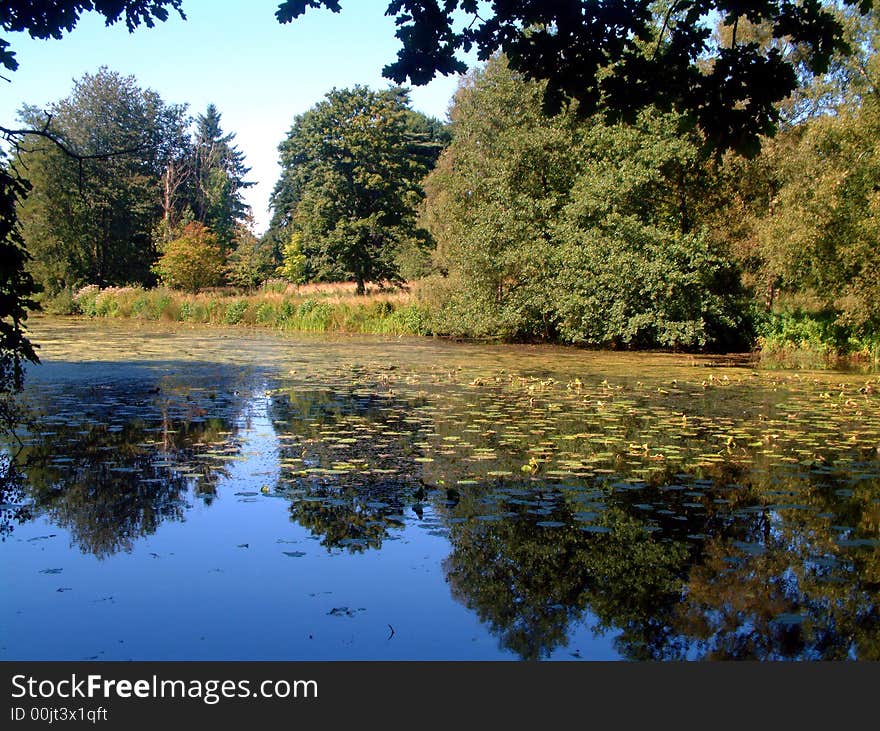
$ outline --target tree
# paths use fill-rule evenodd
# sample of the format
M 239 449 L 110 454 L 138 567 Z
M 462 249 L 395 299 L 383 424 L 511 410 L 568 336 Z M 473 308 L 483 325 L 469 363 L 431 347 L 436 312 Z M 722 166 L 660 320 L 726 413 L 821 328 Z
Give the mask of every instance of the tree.
M 244 288 L 255 288 L 272 275 L 275 269 L 274 258 L 270 247 L 265 240 L 257 237 L 253 232 L 249 223 L 236 223 L 234 235 L 234 247 L 228 258 L 228 265 L 227 278 L 230 283 Z
M 880 332 L 880 163 L 880 104 L 869 99 L 860 108 L 840 110 L 837 116 L 813 120 L 795 133 L 778 155 L 774 180 L 777 190 L 772 202 L 753 223 L 766 278 L 782 293 L 812 294 L 820 306 L 857 334 L 870 336 Z
M 284 246 L 282 250 L 282 261 L 281 265 L 277 267 L 277 273 L 285 279 L 295 284 L 303 283 L 306 269 L 306 257 L 303 251 L 301 232 L 293 231 L 288 242 Z
M 23 361 L 38 362 L 34 348 L 26 336 L 24 325 L 29 310 L 36 307 L 33 297 L 37 291 L 36 284 L 27 269 L 29 254 L 25 248 L 16 213 L 17 207 L 29 190 L 30 184 L 18 176 L 16 171 L 8 166 L 4 155 L 0 152 L 0 429 L 10 429 L 15 421 L 16 411 L 10 396 L 21 388 L 23 381 Z
M 641 113 L 637 125 L 609 124 L 599 117 L 582 120 L 570 112 L 547 118 L 542 112 L 543 84 L 525 80 L 500 57 L 465 78 L 451 110 L 454 140 L 426 181 L 426 222 L 437 244 L 437 259 L 449 277 L 440 287 L 438 331 L 461 335 L 549 339 L 594 345 L 733 348 L 741 326 L 738 273 L 701 230 L 713 172 L 697 134 L 682 135 L 677 115 L 648 111 Z
M 486 61 L 500 50 L 508 57 L 512 68 L 531 80 L 545 80 L 544 102 L 547 112 L 557 113 L 567 100 L 577 100 L 582 114 L 587 117 L 603 106 L 616 118 L 634 119 L 639 111 L 652 106 L 691 115 L 717 150 L 733 148 L 754 154 L 760 143 L 760 136 L 773 133 L 778 119 L 777 103 L 790 95 L 797 86 L 796 64 L 772 44 L 764 47 L 737 39 L 737 25 L 742 21 L 766 25 L 770 38 L 795 43 L 807 68 L 816 74 L 826 71 L 834 53 L 845 48 L 842 25 L 832 11 L 833 3 L 816 0 L 796 4 L 786 0 L 734 3 L 723 0 L 681 0 L 677 2 L 568 0 L 549 3 L 544 0 L 481 3 L 475 0 L 391 0 L 385 14 L 395 15 L 402 47 L 396 61 L 386 66 L 383 74 L 397 83 L 426 84 L 437 74 L 463 73 L 467 67 L 455 54 L 476 49 L 479 60 Z M 311 8 L 323 7 L 339 13 L 338 0 L 285 0 L 275 14 L 282 24 L 293 20 Z M 732 31 L 730 45 L 711 44 L 710 16 L 718 16 Z M 843 0 L 864 14 L 872 7 L 872 0 Z
M 195 293 L 202 289 L 222 284 L 226 264 L 224 254 L 215 234 L 198 222 L 194 222 L 185 226 L 180 236 L 167 244 L 164 252 L 154 267 L 155 272 L 165 284 L 173 288 Z
M 195 218 L 215 232 L 222 247 L 228 251 L 232 246 L 237 223 L 244 222 L 251 210 L 242 197 L 242 190 L 255 184 L 244 180 L 250 169 L 244 165 L 244 155 L 233 143 L 234 133 L 224 134 L 220 124 L 222 116 L 213 104 L 209 104 L 205 113 L 197 118 L 192 167 L 194 180 L 194 189 L 192 195 L 192 207 Z
M 848 43 L 857 50 L 850 57 L 835 59 L 831 74 L 813 80 L 785 109 L 790 122 L 775 139 L 766 141 L 759 156 L 749 161 L 728 157 L 723 164 L 719 197 L 725 200 L 710 225 L 712 237 L 721 240 L 742 268 L 745 284 L 753 289 L 761 307 L 772 314 L 763 327 L 767 336 L 794 343 L 809 340 L 817 347 L 843 350 L 871 348 L 880 324 L 877 283 L 880 270 L 877 184 L 880 168 L 876 143 L 880 128 L 880 15 L 875 11 L 864 17 L 851 11 L 845 14 Z
M 129 33 L 141 25 L 153 28 L 156 20 L 165 21 L 169 14 L 167 6 L 175 10 L 185 19 L 181 8 L 182 0 L 47 0 L 35 2 L 31 0 L 7 0 L 0 7 L 0 27 L 6 32 L 27 32 L 32 38 L 45 39 L 60 39 L 64 33 L 72 31 L 83 12 L 94 11 L 103 15 L 108 26 L 114 24 L 123 18 Z M 14 52 L 8 50 L 10 43 L 0 38 L 0 64 L 10 71 L 14 71 L 19 67 Z
M 71 96 L 51 106 L 46 129 L 69 148 L 82 154 L 88 159 L 73 159 L 52 142 L 42 141 L 21 149 L 20 160 L 27 168 L 34 190 L 20 210 L 25 239 L 34 259 L 32 272 L 49 293 L 85 284 L 116 285 L 151 282 L 150 267 L 155 258 L 154 230 L 159 219 L 169 214 L 164 209 L 167 170 L 186 151 L 186 119 L 184 106 L 166 105 L 155 91 L 141 89 L 135 80 L 104 68 L 77 81 Z M 26 123 L 35 127 L 46 114 L 32 107 L 21 112 Z
M 453 141 L 424 183 L 427 191 L 425 221 L 438 247 L 435 256 L 439 268 L 448 274 L 448 293 L 443 294 L 441 331 L 472 336 L 553 339 L 556 334 L 552 319 L 552 225 L 560 214 L 576 175 L 576 159 L 571 150 L 576 143 L 575 121 L 567 114 L 548 119 L 541 111 L 543 84 L 526 82 L 500 57 L 463 79 L 451 110 Z
M 292 231 L 301 232 L 308 278 L 327 280 L 355 279 L 359 295 L 365 292 L 365 283 L 399 280 L 395 254 L 423 236 L 416 226 L 415 206 L 421 198 L 420 180 L 429 169 L 424 149 L 413 149 L 418 138 L 408 132 L 411 118 L 406 91 L 398 89 L 375 91 L 358 85 L 352 89 L 333 90 L 315 107 L 296 118 L 287 139 L 280 144 L 282 175 L 272 195 L 274 236 L 288 244 Z

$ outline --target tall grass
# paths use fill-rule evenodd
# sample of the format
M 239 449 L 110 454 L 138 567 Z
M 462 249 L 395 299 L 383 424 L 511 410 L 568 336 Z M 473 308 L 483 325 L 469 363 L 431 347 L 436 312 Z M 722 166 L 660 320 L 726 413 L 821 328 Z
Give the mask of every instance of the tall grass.
M 353 286 L 339 285 L 282 286 L 275 282 L 270 282 L 258 291 L 246 293 L 220 289 L 196 294 L 188 294 L 163 288 L 119 287 L 101 288 L 89 286 L 45 304 L 47 311 L 63 314 L 79 314 L 91 317 L 123 318 L 223 325 L 241 325 L 269 327 L 298 332 L 406 335 L 429 335 L 426 314 L 408 292 L 400 290 L 373 291 L 364 296 L 356 296 Z

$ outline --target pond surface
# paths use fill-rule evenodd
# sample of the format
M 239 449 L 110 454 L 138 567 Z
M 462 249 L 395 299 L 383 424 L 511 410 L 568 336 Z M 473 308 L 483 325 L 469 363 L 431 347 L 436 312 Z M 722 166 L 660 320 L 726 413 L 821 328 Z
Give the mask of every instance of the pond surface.
M 0 599 L 0 659 L 140 660 L 493 659 L 880 659 L 880 378 L 862 374 L 757 371 L 729 360 L 665 354 L 596 353 L 549 347 L 467 345 L 425 339 L 304 337 L 235 329 L 173 329 L 149 323 L 39 319 L 32 325 L 43 363 L 29 370 L 25 397 L 32 421 L 5 450 L 0 553 L 5 586 Z

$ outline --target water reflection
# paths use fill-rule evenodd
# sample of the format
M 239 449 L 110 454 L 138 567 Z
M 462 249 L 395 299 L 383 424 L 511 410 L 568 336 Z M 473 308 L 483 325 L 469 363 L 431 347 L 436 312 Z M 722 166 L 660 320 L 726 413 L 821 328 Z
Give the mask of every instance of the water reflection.
M 330 391 L 286 393 L 273 400 L 273 413 L 281 430 L 293 519 L 321 536 L 325 547 L 379 548 L 392 529 L 402 527 L 405 509 L 430 501 L 451 543 L 444 571 L 454 597 L 478 615 L 506 648 L 525 659 L 542 659 L 568 644 L 570 629 L 588 613 L 597 619 L 594 630 L 616 632 L 618 653 L 630 659 L 671 660 L 693 658 L 767 659 L 872 656 L 880 631 L 876 610 L 878 485 L 876 461 L 854 461 L 850 451 L 824 450 L 821 460 L 778 461 L 725 444 L 726 449 L 705 459 L 706 426 L 687 435 L 699 458 L 689 464 L 681 458 L 656 465 L 648 449 L 632 448 L 626 440 L 644 439 L 644 420 L 631 416 L 615 424 L 625 433 L 614 441 L 625 448 L 600 455 L 602 467 L 564 475 L 561 470 L 542 478 L 540 460 L 558 459 L 556 442 L 523 448 L 523 440 L 504 440 L 497 427 L 505 424 L 467 401 L 459 410 L 424 398 L 407 402 L 378 396 L 351 398 Z M 583 431 L 583 423 L 572 420 L 550 436 L 562 441 Z M 477 459 L 462 459 L 461 446 Z
M 28 522 L 33 519 L 33 513 L 27 498 L 27 489 L 26 476 L 22 473 L 13 457 L 8 453 L 0 454 L 0 540 L 5 541 L 12 533 L 16 525 Z
M 228 364 L 172 365 L 132 374 L 133 363 L 118 380 L 56 380 L 30 395 L 41 426 L 4 467 L 1 530 L 7 535 L 19 524 L 43 515 L 68 532 L 81 551 L 105 559 L 130 550 L 165 523 L 186 521 L 196 503 L 209 508 L 231 491 L 251 502 L 273 499 L 278 510 L 325 548 L 318 557 L 300 548 L 283 553 L 302 560 L 285 564 L 285 578 L 294 586 L 302 566 L 314 561 L 353 562 L 388 555 L 388 542 L 430 534 L 449 547 L 436 581 L 445 581 L 451 598 L 476 616 L 505 652 L 529 661 L 559 656 L 585 627 L 611 643 L 617 656 L 635 660 L 880 658 L 880 397 L 859 384 L 731 370 L 716 378 L 703 370 L 612 378 L 606 373 L 575 377 L 531 364 L 528 375 L 511 359 L 476 373 L 427 363 L 405 368 L 332 362 L 311 368 L 250 370 Z M 376 563 L 375 591 L 393 591 L 402 574 Z
M 673 646 L 662 610 L 678 601 L 681 571 L 688 551 L 680 544 L 651 540 L 642 529 L 642 524 L 616 509 L 605 509 L 601 523 L 590 523 L 586 531 L 563 502 L 545 516 L 535 516 L 519 499 L 515 505 L 498 501 L 498 519 L 479 510 L 457 508 L 458 518 L 452 529 L 453 550 L 444 566 L 453 594 L 487 623 L 504 647 L 529 660 L 547 658 L 556 649 L 568 645 L 570 628 L 588 608 L 600 620 L 595 630 L 622 630 L 620 651 L 627 657 L 651 656 L 651 648 Z M 547 497 L 538 495 L 538 504 L 552 503 Z
M 290 502 L 291 519 L 308 529 L 327 549 L 342 548 L 353 553 L 379 548 L 392 533 L 403 529 L 407 510 L 420 517 L 420 503 L 427 495 L 422 481 L 413 475 L 411 435 L 404 420 L 410 411 L 407 405 L 379 395 L 344 396 L 332 391 L 289 389 L 276 393 L 269 408 L 280 440 L 281 490 Z
M 142 380 L 133 384 L 67 384 L 32 397 L 30 406 L 32 428 L 21 446 L 7 452 L 8 476 L 4 481 L 4 529 L 9 534 L 15 524 L 46 514 L 55 525 L 69 530 L 74 543 L 84 552 L 103 559 L 121 551 L 130 551 L 137 539 L 154 533 L 163 521 L 183 521 L 193 496 L 209 506 L 215 495 L 217 483 L 227 474 L 227 461 L 239 453 L 236 424 L 249 401 L 235 388 L 222 388 L 230 379 L 221 377 L 209 388 L 175 377 Z M 221 385 L 223 395 L 218 397 L 217 386 Z

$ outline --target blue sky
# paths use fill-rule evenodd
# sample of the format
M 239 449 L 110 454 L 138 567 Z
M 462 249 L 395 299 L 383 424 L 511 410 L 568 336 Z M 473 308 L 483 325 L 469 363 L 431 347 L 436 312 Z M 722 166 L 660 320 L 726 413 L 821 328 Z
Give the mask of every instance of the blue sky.
M 268 222 L 267 201 L 279 174 L 277 147 L 288 131 L 295 115 L 313 106 L 330 88 L 362 84 L 383 89 L 389 82 L 380 75 L 383 66 L 394 59 L 399 48 L 393 18 L 383 17 L 389 0 L 348 0 L 339 15 L 325 10 L 311 10 L 291 24 L 280 25 L 273 15 L 280 0 L 183 0 L 186 22 L 174 15 L 166 22 L 129 34 L 122 23 L 106 28 L 100 15 L 85 13 L 75 29 L 60 40 L 34 41 L 25 34 L 5 34 L 21 66 L 15 73 L 5 73 L 12 83 L 0 82 L 0 124 L 13 124 L 18 109 L 25 103 L 45 106 L 70 94 L 73 80 L 104 65 L 123 74 L 134 74 L 141 86 L 155 89 L 167 103 L 188 103 L 193 116 L 213 102 L 221 112 L 224 130 L 236 132 L 236 143 L 245 152 L 255 186 L 246 192 L 260 232 Z M 412 88 L 413 107 L 444 119 L 458 81 L 453 78 L 439 77 L 427 86 Z

